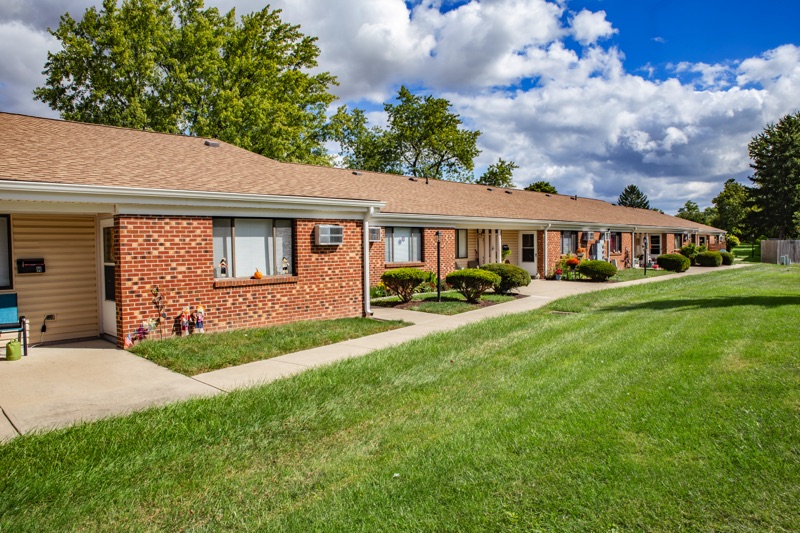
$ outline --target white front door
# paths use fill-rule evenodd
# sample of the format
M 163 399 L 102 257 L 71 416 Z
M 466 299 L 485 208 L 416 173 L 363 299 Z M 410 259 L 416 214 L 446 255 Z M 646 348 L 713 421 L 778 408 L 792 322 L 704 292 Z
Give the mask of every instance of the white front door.
M 527 271 L 533 276 L 537 273 L 536 235 L 536 232 L 520 232 L 520 236 L 519 249 L 520 251 L 519 266 Z
M 100 296 L 101 300 L 103 331 L 104 334 L 114 337 L 117 335 L 116 324 L 115 263 L 114 251 L 115 229 L 113 225 L 113 219 L 102 220 L 100 224 L 101 230 L 101 255 L 102 259 L 101 278 L 101 292 Z

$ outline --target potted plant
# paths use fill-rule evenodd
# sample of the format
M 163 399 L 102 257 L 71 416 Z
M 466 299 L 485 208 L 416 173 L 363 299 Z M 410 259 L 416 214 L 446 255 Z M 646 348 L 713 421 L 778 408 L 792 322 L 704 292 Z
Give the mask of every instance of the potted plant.
M 563 271 L 560 267 L 556 269 L 554 275 L 555 280 L 561 280 L 562 275 L 563 273 Z

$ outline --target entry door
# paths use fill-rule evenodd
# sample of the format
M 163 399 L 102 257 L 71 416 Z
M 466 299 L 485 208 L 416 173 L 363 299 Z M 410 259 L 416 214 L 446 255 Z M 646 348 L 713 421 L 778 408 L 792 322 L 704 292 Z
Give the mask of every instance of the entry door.
M 103 333 L 113 337 L 117 336 L 116 325 L 115 263 L 114 252 L 114 244 L 115 230 L 112 219 L 101 221 L 101 238 L 102 268 L 101 273 L 102 283 L 100 296 L 101 300 L 103 329 Z
M 520 232 L 520 257 L 519 266 L 527 271 L 532 275 L 536 275 L 537 269 L 536 240 L 536 232 Z

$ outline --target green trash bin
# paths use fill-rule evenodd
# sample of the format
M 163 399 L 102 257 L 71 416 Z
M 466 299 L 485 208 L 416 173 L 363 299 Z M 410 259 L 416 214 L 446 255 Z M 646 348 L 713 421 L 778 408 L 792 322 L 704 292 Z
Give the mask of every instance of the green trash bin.
M 17 340 L 10 340 L 6 345 L 6 360 L 11 361 L 17 360 L 21 359 L 22 347 L 21 343 Z

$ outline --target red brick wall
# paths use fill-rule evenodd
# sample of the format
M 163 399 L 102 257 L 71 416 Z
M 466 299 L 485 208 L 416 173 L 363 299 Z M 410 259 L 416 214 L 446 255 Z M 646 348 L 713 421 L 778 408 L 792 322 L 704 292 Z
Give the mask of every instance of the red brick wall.
M 451 228 L 423 228 L 422 233 L 422 261 L 406 263 L 385 263 L 385 232 L 382 227 L 381 242 L 370 243 L 370 287 L 380 283 L 381 276 L 387 269 L 406 267 L 413 267 L 433 272 L 437 272 L 437 254 L 436 231 L 441 231 L 441 272 L 442 278 L 455 269 L 455 230 Z
M 545 259 L 544 248 L 544 231 L 537 231 L 537 254 L 539 261 L 537 266 L 541 277 L 544 277 L 551 270 L 555 268 L 555 264 L 559 261 L 561 254 L 561 231 L 547 231 L 547 265 L 544 264 Z
M 168 318 L 164 320 L 164 335 L 171 335 L 173 322 L 184 307 L 195 308 L 199 303 L 205 307 L 205 331 L 211 332 L 238 328 L 280 324 L 303 320 L 362 316 L 363 310 L 362 271 L 362 222 L 347 220 L 315 220 L 299 219 L 294 222 L 295 242 L 294 275 L 285 277 L 266 277 L 262 280 L 236 279 L 214 280 L 213 261 L 212 223 L 211 217 L 154 216 L 138 216 L 120 215 L 115 218 L 118 242 L 117 273 L 117 336 L 119 345 L 144 320 L 157 317 L 157 312 L 152 302 L 151 288 L 158 284 L 164 296 Z M 337 246 L 315 246 L 314 241 L 315 224 L 336 224 L 344 226 L 344 244 Z

